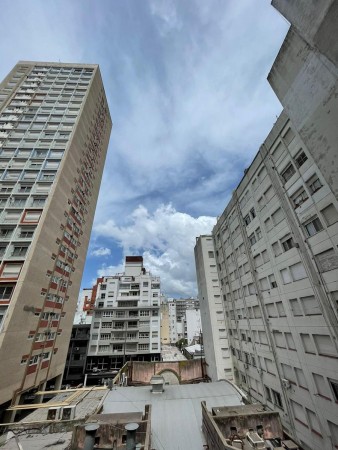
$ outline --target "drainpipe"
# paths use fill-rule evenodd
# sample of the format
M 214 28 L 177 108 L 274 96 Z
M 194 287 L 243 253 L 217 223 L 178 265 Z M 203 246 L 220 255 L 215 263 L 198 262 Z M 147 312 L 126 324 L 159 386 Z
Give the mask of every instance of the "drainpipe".
M 127 431 L 126 444 L 126 450 L 136 450 L 136 431 L 139 427 L 139 424 L 135 423 L 128 423 L 127 425 L 126 423 L 125 430 Z
M 91 423 L 93 424 L 88 424 L 85 426 L 86 436 L 85 438 L 83 450 L 93 450 L 95 442 L 96 431 L 98 430 L 99 426 L 97 423 Z

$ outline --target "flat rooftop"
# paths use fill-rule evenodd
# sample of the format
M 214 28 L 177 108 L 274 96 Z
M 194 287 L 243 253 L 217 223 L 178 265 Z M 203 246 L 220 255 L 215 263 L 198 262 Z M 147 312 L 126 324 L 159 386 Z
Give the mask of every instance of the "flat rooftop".
M 102 414 L 137 412 L 143 412 L 146 404 L 152 404 L 151 424 L 152 440 L 152 447 L 161 450 L 175 450 L 202 449 L 206 442 L 201 430 L 202 418 L 201 401 L 206 401 L 208 409 L 219 406 L 238 406 L 243 404 L 241 395 L 232 384 L 226 381 L 181 385 L 166 385 L 163 394 L 151 394 L 151 386 L 133 387 L 117 387 L 110 391 L 104 401 Z

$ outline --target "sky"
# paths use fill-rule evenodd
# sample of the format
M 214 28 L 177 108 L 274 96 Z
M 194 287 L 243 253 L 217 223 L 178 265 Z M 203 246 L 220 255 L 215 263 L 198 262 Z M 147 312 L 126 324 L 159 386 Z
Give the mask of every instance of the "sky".
M 288 29 L 288 22 L 265 0 L 1 0 L 2 16 L 0 58 L 0 80 L 20 60 L 53 61 L 99 64 L 113 122 L 113 126 L 82 283 L 82 287 L 90 287 L 97 276 L 108 275 L 123 272 L 124 255 L 143 255 L 145 267 L 160 278 L 163 292 L 170 297 L 189 297 L 197 294 L 194 254 L 195 238 L 202 234 L 209 234 L 231 197 L 231 193 L 239 182 L 282 109 L 266 78 Z

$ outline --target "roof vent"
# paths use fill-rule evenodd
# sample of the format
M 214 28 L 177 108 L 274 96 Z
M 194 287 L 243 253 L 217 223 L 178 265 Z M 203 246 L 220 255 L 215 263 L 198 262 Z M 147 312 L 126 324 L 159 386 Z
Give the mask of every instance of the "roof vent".
M 151 392 L 155 394 L 156 393 L 163 393 L 164 391 L 164 387 L 165 381 L 163 377 L 159 375 L 155 375 L 151 377 L 150 384 L 152 387 Z

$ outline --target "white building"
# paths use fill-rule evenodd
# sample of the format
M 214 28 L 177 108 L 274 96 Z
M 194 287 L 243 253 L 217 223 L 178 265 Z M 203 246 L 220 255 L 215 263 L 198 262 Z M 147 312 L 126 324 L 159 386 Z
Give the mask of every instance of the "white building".
M 160 360 L 160 281 L 159 277 L 152 276 L 143 266 L 143 256 L 127 256 L 125 262 L 125 271 L 121 274 L 99 278 L 97 284 L 94 288 L 96 292 L 96 299 L 92 324 L 86 371 L 109 371 L 120 367 L 128 360 L 149 361 L 155 361 Z
M 214 248 L 212 236 L 204 235 L 196 238 L 195 253 L 195 259 L 197 278 L 198 292 L 200 303 L 200 310 L 203 335 L 203 343 L 205 359 L 207 364 L 207 373 L 213 381 L 224 379 L 233 380 L 233 373 L 232 362 L 229 347 L 224 307 L 222 298 L 220 288 L 216 265 Z
M 184 327 L 185 325 L 185 336 L 187 340 L 189 345 L 194 341 L 198 340 L 200 336 L 200 334 L 202 330 L 200 309 L 187 309 L 185 312 Z

